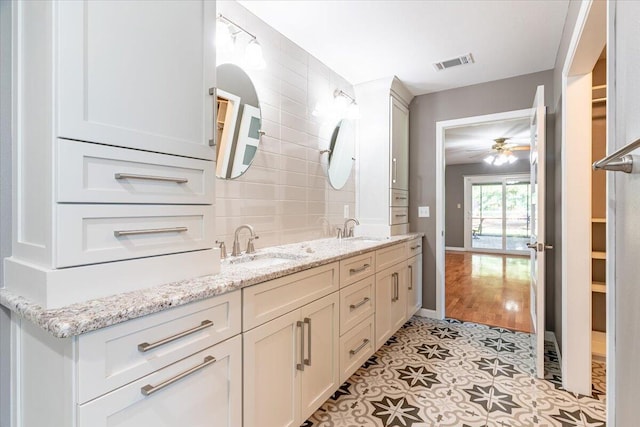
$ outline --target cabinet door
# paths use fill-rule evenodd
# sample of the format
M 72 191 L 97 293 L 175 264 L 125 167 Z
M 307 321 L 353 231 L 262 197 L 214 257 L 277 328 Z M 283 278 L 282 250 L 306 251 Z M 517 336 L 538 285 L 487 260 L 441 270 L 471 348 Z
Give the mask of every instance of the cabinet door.
M 381 271 L 376 274 L 375 313 L 375 350 L 379 349 L 393 333 L 391 329 L 391 307 L 395 298 L 394 287 L 394 269 L 392 267 Z
M 301 314 L 305 329 L 304 352 L 305 357 L 301 383 L 301 418 L 298 423 L 299 425 L 327 400 L 340 385 L 339 348 L 339 294 L 335 292 L 319 300 L 302 307 Z
M 215 2 L 201 0 L 197 1 L 128 2 L 116 1 L 91 2 L 87 1 L 58 2 L 58 21 L 59 37 L 57 47 L 58 60 L 57 79 L 59 99 L 58 106 L 58 137 L 99 143 L 204 159 L 214 159 L 214 150 L 209 145 L 209 139 L 213 137 L 213 100 L 208 91 L 215 83 L 215 53 L 214 48 Z
M 414 315 L 422 306 L 422 258 L 420 254 L 409 259 L 407 265 L 407 276 L 408 274 L 407 282 L 408 286 L 407 288 L 408 292 L 407 305 L 407 319 Z
M 244 333 L 244 371 L 244 427 L 298 427 L 300 418 L 299 396 L 300 392 L 300 377 L 303 373 L 296 366 L 303 363 L 301 355 L 302 345 L 301 336 L 303 325 L 297 326 L 300 319 L 300 310 L 296 310 Z
M 408 109 L 399 101 L 392 96 L 390 99 L 391 104 L 390 108 L 391 114 L 390 121 L 391 127 L 390 131 L 391 143 L 390 188 L 404 190 L 408 190 L 408 154 L 409 116 Z
M 231 339 L 202 351 L 105 395 L 77 407 L 78 427 L 173 427 L 178 426 L 201 427 L 219 426 L 224 427 L 236 427 L 242 425 L 241 413 L 242 409 L 242 355 L 241 338 L 239 335 Z M 143 395 L 142 390 L 148 386 L 159 387 L 167 381 L 182 374 L 187 375 L 149 395 Z
M 407 311 L 408 285 L 407 264 L 406 261 L 392 267 L 393 272 L 396 274 L 395 295 L 391 307 L 391 328 L 392 334 L 402 327 L 407 318 Z

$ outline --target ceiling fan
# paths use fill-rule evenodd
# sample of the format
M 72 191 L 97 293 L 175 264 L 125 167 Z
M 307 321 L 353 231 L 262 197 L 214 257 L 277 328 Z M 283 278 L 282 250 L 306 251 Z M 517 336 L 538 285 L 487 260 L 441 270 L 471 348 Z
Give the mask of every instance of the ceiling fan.
M 499 166 L 503 164 L 512 164 L 519 159 L 512 153 L 515 151 L 526 151 L 530 150 L 530 146 L 526 145 L 518 145 L 505 142 L 511 138 L 500 137 L 495 139 L 490 151 L 488 152 L 484 151 L 484 152 L 474 157 L 484 156 L 486 153 L 486 157 L 482 160 L 489 164 Z

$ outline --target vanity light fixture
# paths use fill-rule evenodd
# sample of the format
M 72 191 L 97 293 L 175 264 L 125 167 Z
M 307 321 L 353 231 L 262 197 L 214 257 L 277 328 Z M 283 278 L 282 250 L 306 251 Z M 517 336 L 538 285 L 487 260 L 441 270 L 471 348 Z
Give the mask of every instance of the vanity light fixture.
M 228 51 L 233 50 L 237 35 L 243 33 L 247 35 L 250 39 L 245 49 L 244 56 L 245 65 L 250 68 L 255 69 L 264 69 L 266 66 L 261 47 L 257 40 L 257 37 L 226 17 L 218 13 L 216 34 L 218 46 L 223 50 L 228 49 Z
M 334 92 L 334 106 L 337 111 L 338 116 L 343 117 L 350 119 L 357 119 L 359 116 L 359 108 L 355 98 L 354 98 L 342 90 L 337 88 Z

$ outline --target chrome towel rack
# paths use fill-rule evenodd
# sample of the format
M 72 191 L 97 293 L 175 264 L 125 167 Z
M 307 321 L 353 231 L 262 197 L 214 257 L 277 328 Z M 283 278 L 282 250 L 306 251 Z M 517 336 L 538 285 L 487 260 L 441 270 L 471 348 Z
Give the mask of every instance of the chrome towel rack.
M 592 166 L 594 170 L 619 171 L 627 173 L 632 173 L 634 164 L 633 157 L 629 153 L 640 147 L 640 138 L 626 145 L 609 155 L 598 161 L 594 162 Z

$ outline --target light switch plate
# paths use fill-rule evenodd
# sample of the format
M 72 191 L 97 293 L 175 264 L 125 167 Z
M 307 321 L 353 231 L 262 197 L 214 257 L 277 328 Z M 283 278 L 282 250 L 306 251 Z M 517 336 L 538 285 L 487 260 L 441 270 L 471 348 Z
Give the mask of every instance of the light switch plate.
M 429 206 L 419 206 L 418 209 L 418 216 L 421 217 L 430 217 L 430 211 Z

